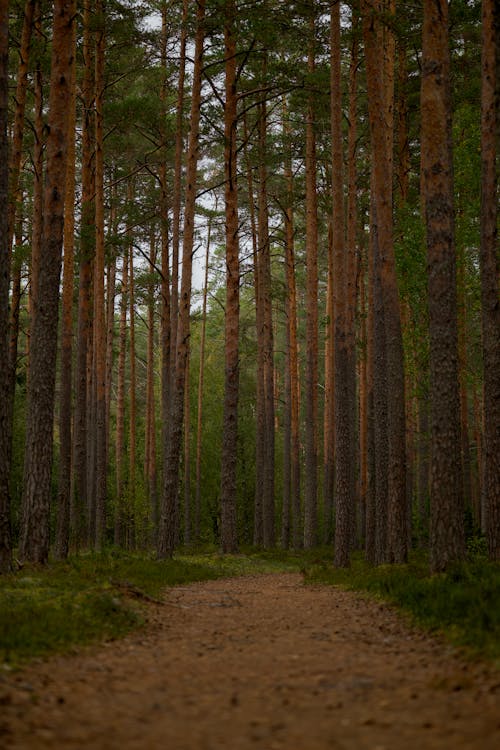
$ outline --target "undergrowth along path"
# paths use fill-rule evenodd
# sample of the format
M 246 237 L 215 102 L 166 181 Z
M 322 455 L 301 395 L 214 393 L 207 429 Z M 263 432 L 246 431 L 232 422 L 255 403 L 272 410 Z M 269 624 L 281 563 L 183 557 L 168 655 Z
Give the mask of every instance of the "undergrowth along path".
M 464 660 L 448 646 L 412 628 L 388 606 L 351 592 L 327 586 L 304 586 L 300 574 L 278 574 L 216 580 L 169 589 L 163 605 L 150 604 L 150 624 L 121 641 L 84 649 L 72 656 L 55 657 L 0 679 L 0 746 L 14 750 L 50 748 L 90 748 L 97 750 L 153 750 L 168 747 L 178 750 L 277 750 L 284 747 L 298 750 L 399 750 L 468 749 L 496 750 L 500 745 L 500 675 L 489 667 Z

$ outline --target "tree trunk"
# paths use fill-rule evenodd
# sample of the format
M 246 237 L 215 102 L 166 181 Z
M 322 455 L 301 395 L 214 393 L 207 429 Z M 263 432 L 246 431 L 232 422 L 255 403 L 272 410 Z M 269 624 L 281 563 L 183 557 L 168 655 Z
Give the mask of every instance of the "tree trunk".
M 235 17 L 236 9 L 234 0 L 226 0 L 225 7 L 224 35 L 225 49 L 225 95 L 224 118 L 225 147 L 224 151 L 225 177 L 226 255 L 225 357 L 225 376 L 223 420 L 221 483 L 221 540 L 223 553 L 236 552 L 238 547 L 236 501 L 239 375 L 239 255 L 238 222 L 237 159 L 237 97 Z
M 79 281 L 75 384 L 75 406 L 73 434 L 73 489 L 70 516 L 71 532 L 77 548 L 88 542 L 88 522 L 86 517 L 88 502 L 88 488 L 87 484 L 88 466 L 87 439 L 88 405 L 88 382 L 87 363 L 91 337 L 91 312 L 92 266 L 95 246 L 94 171 L 94 120 L 93 107 L 94 89 L 93 60 L 91 40 L 91 0 L 85 0 L 83 8 L 83 77 L 81 85 L 82 113 L 81 220 L 81 232 L 79 258 Z
M 333 247 L 334 273 L 334 365 L 335 369 L 334 416 L 335 444 L 335 505 L 336 511 L 334 563 L 338 567 L 348 567 L 350 563 L 351 529 L 354 498 L 352 494 L 351 474 L 353 458 L 351 454 L 352 444 L 351 431 L 354 426 L 351 421 L 350 388 L 349 368 L 351 364 L 349 346 L 351 338 L 347 308 L 348 298 L 348 253 L 354 249 L 346 247 L 344 213 L 342 114 L 340 35 L 340 6 L 337 2 L 331 9 L 331 117 L 332 143 Z
M 383 36 L 380 26 L 381 2 L 376 2 L 374 7 L 364 0 L 362 8 L 367 76 L 368 102 L 372 156 L 377 242 L 375 283 L 380 285 L 380 304 L 375 307 L 376 318 L 375 326 L 380 328 L 380 337 L 384 337 L 385 355 L 382 363 L 382 347 L 374 360 L 380 364 L 375 369 L 376 393 L 384 390 L 383 379 L 380 370 L 385 364 L 386 391 L 392 395 L 387 401 L 388 482 L 387 501 L 387 560 L 399 563 L 405 562 L 407 557 L 407 528 L 406 458 L 404 371 L 400 308 L 395 263 L 393 236 L 392 175 L 394 57 L 394 35 L 386 25 Z M 393 16 L 393 2 L 389 7 L 389 14 Z M 380 65 L 381 52 L 384 64 Z
M 50 535 L 50 489 L 52 460 L 53 420 L 57 339 L 59 288 L 63 235 L 67 145 L 67 103 L 70 96 L 71 70 L 74 63 L 72 44 L 73 36 L 72 31 L 75 15 L 74 0 L 55 0 L 54 7 L 53 36 L 49 108 L 49 131 L 47 139 L 47 168 L 44 201 L 44 231 L 37 296 L 38 304 L 31 344 L 30 377 L 21 524 L 20 558 L 43 564 L 48 558 Z
M 104 159 L 103 148 L 104 144 L 103 119 L 104 89 L 105 21 L 103 0 L 97 0 L 95 9 L 98 22 L 96 30 L 95 97 L 95 219 L 96 241 L 94 269 L 94 350 L 96 355 L 94 365 L 94 374 L 96 386 L 95 421 L 96 474 L 95 523 L 95 538 L 94 542 L 96 550 L 101 551 L 105 545 L 106 519 L 107 472 L 106 439 L 106 333 L 105 310 L 105 257 L 104 234 Z
M 154 275 L 156 267 L 157 248 L 154 228 L 151 228 L 150 251 L 150 279 L 148 285 L 148 325 L 147 348 L 146 403 L 146 424 L 145 477 L 149 500 L 151 532 L 149 536 L 151 541 L 156 544 L 156 533 L 158 526 L 158 496 L 156 458 L 156 420 L 154 378 L 154 354 L 155 332 L 155 286 Z
M 498 236 L 498 163 L 500 108 L 500 11 L 496 0 L 482 0 L 482 107 L 481 130 L 482 176 L 481 203 L 481 248 L 480 255 L 481 277 L 483 368 L 484 374 L 483 397 L 484 427 L 484 477 L 485 521 L 490 559 L 500 561 L 500 326 Z
M 306 194 L 305 199 L 306 221 L 306 420 L 305 443 L 305 506 L 304 529 L 304 547 L 313 548 L 317 542 L 317 509 L 318 437 L 317 433 L 318 417 L 318 242 L 317 215 L 316 172 L 316 141 L 314 125 L 315 112 L 314 103 L 314 92 L 309 91 L 306 118 Z M 308 55 L 308 71 L 311 76 L 315 69 L 315 9 L 312 1 L 310 8 Z
M 285 229 L 286 299 L 285 297 L 287 329 L 287 357 L 286 361 L 287 375 L 286 381 L 289 385 L 289 393 L 284 400 L 289 406 L 290 457 L 289 477 L 290 493 L 291 535 L 289 517 L 283 513 L 282 543 L 284 548 L 288 548 L 290 540 L 296 550 L 303 545 L 300 487 L 300 445 L 299 422 L 299 382 L 297 328 L 297 298 L 295 272 L 294 233 L 293 188 L 291 141 L 289 118 L 284 103 L 284 131 L 285 153 L 284 174 L 286 186 Z
M 172 397 L 172 407 L 168 438 L 166 472 L 164 482 L 158 544 L 158 557 L 163 558 L 172 556 L 175 543 L 178 518 L 179 471 L 184 405 L 184 391 L 186 380 L 186 371 L 189 354 L 191 290 L 192 284 L 192 263 L 194 243 L 194 229 L 197 182 L 199 125 L 201 98 L 201 82 L 203 55 L 205 0 L 200 0 L 198 4 L 191 109 L 186 181 L 186 194 L 184 216 L 184 232 L 181 295 L 179 309 L 179 318 L 176 342 L 175 375 Z
M 135 301 L 134 258 L 134 245 L 131 238 L 129 249 L 129 302 L 130 356 L 129 360 L 130 368 L 129 401 L 128 483 L 125 535 L 127 549 L 132 550 L 136 548 L 137 542 L 137 514 L 136 491 L 136 444 L 137 422 L 137 406 L 136 393 L 137 389 L 136 366 L 135 325 Z M 132 204 L 134 197 L 134 186 L 130 183 L 129 200 Z
M 449 71 L 448 4 L 445 0 L 424 0 L 423 50 L 421 102 L 422 120 L 421 149 L 429 279 L 431 433 L 431 567 L 434 572 L 445 570 L 449 564 L 462 558 L 465 552 L 464 533 L 462 468 L 460 450 L 460 418 L 457 339 L 456 271 L 455 262 L 450 90 Z
M 60 408 L 59 421 L 60 443 L 58 496 L 58 507 L 55 552 L 58 559 L 66 559 L 69 551 L 71 480 L 72 437 L 71 433 L 72 399 L 73 311 L 74 277 L 75 183 L 76 133 L 76 66 L 72 66 L 70 85 L 70 97 L 68 107 L 68 140 L 66 189 L 64 213 L 64 262 L 63 277 L 60 370 Z M 76 55 L 76 24 L 73 24 L 73 55 Z
M 128 284 L 128 260 L 129 256 L 128 247 L 123 255 L 123 262 L 121 286 L 118 362 L 117 381 L 115 450 L 116 495 L 114 523 L 114 544 L 121 547 L 124 542 L 125 520 L 125 451 L 124 434 L 125 412 L 125 372 L 127 337 Z
M 10 521 L 10 495 L 9 488 L 11 451 L 10 446 L 11 431 L 10 427 L 11 401 L 9 343 L 9 299 L 10 265 L 9 216 L 7 211 L 8 201 L 8 146 L 7 135 L 8 113 L 8 29 L 9 23 L 8 0 L 0 0 L 0 174 L 0 258 L 0 573 L 9 573 L 12 567 Z
M 263 492 L 262 496 L 263 536 L 264 547 L 268 549 L 274 546 L 275 540 L 274 473 L 275 430 L 274 389 L 274 362 L 273 339 L 271 269 L 270 250 L 269 225 L 267 194 L 267 169 L 266 165 L 267 155 L 267 106 L 263 100 L 259 106 L 259 186 L 258 209 L 258 254 L 259 296 L 262 307 L 261 325 L 262 329 L 258 333 L 258 339 L 261 340 L 263 368 L 263 392 L 264 430 L 257 437 L 257 441 L 262 441 L 263 449 Z M 264 76 L 266 72 L 264 63 Z
M 201 466 L 202 444 L 203 406 L 204 378 L 206 337 L 207 301 L 208 291 L 208 278 L 211 236 L 212 220 L 210 216 L 208 223 L 205 260 L 205 271 L 203 293 L 202 316 L 202 326 L 200 338 L 200 355 L 198 382 L 197 405 L 196 459 L 196 476 L 194 526 L 195 544 L 200 541 L 201 494 Z

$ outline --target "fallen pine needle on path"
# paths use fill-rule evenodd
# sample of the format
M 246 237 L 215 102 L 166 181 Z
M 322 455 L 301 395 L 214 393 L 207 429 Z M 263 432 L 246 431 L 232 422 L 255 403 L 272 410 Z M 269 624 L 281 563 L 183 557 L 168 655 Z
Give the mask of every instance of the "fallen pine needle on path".
M 497 750 L 500 746 L 500 675 L 492 668 L 463 659 L 451 648 L 411 627 L 387 605 L 331 586 L 305 586 L 299 574 L 273 574 L 217 580 L 168 589 L 165 596 L 166 607 L 150 603 L 150 625 L 122 640 L 83 650 L 73 656 L 56 656 L 0 678 L 0 748 L 7 750 L 91 748 L 95 750 L 276 750 L 448 750 Z

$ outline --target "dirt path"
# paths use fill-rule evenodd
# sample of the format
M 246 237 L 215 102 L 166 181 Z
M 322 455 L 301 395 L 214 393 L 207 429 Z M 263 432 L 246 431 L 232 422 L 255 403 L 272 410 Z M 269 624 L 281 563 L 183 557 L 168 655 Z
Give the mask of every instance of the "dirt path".
M 408 628 L 388 607 L 330 587 L 304 587 L 300 576 L 287 574 L 214 581 L 169 590 L 165 606 L 158 607 L 149 628 L 126 639 L 72 656 L 53 659 L 0 681 L 0 748 L 16 750 L 27 748 L 118 750 L 275 750 L 409 750 L 452 749 L 498 750 L 500 746 L 500 675 L 457 659 L 448 648 Z

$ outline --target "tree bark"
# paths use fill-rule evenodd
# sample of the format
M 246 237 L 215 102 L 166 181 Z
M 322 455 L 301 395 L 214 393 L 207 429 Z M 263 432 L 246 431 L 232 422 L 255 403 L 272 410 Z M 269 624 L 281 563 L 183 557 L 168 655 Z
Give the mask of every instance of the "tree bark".
M 68 107 L 68 139 L 66 189 L 64 215 L 64 234 L 63 238 L 64 256 L 62 306 L 60 369 L 60 407 L 59 422 L 60 442 L 57 527 L 56 532 L 55 553 L 58 559 L 66 559 L 69 551 L 70 519 L 72 442 L 71 428 L 73 333 L 74 256 L 75 205 L 76 111 L 76 65 L 71 70 L 70 97 Z M 76 56 L 76 24 L 73 24 L 73 56 Z
M 0 573 L 11 572 L 12 566 L 10 516 L 10 493 L 9 488 L 11 451 L 10 447 L 11 431 L 9 427 L 11 410 L 10 365 L 9 348 L 9 299 L 10 265 L 9 216 L 7 208 L 8 204 L 8 146 L 7 136 L 8 114 L 8 29 L 9 23 L 8 0 L 0 0 L 0 207 L 0 380 Z
M 192 281 L 192 264 L 194 241 L 195 206 L 197 185 L 199 124 L 201 100 L 201 83 L 204 37 L 205 0 L 200 0 L 198 4 L 191 106 L 190 127 L 186 175 L 186 192 L 184 216 L 184 232 L 181 293 L 179 308 L 179 318 L 176 342 L 175 375 L 172 396 L 172 407 L 168 437 L 166 471 L 164 481 L 158 543 L 158 557 L 163 558 L 172 556 L 176 538 L 176 530 L 178 523 L 178 508 L 180 457 L 184 411 L 184 393 L 189 352 L 191 293 Z
M 224 124 L 225 146 L 224 151 L 225 173 L 225 197 L 226 277 L 225 338 L 225 374 L 223 420 L 221 483 L 221 541 L 223 553 L 236 552 L 238 547 L 236 502 L 237 484 L 238 403 L 239 389 L 239 267 L 238 210 L 237 165 L 237 79 L 235 23 L 236 6 L 234 0 L 226 0 L 224 26 L 225 60 L 225 91 Z
M 304 548 L 313 548 L 317 542 L 318 440 L 317 430 L 318 420 L 318 243 L 316 177 L 316 139 L 314 125 L 315 112 L 314 101 L 314 91 L 309 91 L 308 98 L 306 120 L 306 194 L 305 199 L 306 221 L 306 419 L 305 442 L 305 503 L 304 526 Z M 314 2 L 310 2 L 308 54 L 308 74 L 313 75 L 315 68 L 315 11 Z
M 460 450 L 460 419 L 457 338 L 456 268 L 455 264 L 450 85 L 449 75 L 448 4 L 445 0 L 424 0 L 423 48 L 421 101 L 422 121 L 421 147 L 429 280 L 430 357 L 431 433 L 431 476 L 430 491 L 431 513 L 431 567 L 434 572 L 445 570 L 449 564 L 462 558 L 465 552 L 464 533 L 462 468 Z
M 500 325 L 498 235 L 498 164 L 500 109 L 500 11 L 496 0 L 482 0 L 482 106 L 481 129 L 482 179 L 481 200 L 481 248 L 480 252 L 481 282 L 483 363 L 484 380 L 483 391 L 484 431 L 484 492 L 485 522 L 490 559 L 500 560 Z
M 23 489 L 21 533 L 19 555 L 23 559 L 39 563 L 47 562 L 50 538 L 50 490 L 52 458 L 53 422 L 59 291 L 63 235 L 67 145 L 67 102 L 70 95 L 71 71 L 74 62 L 72 45 L 75 11 L 74 0 L 54 0 L 53 38 L 47 146 L 47 167 L 44 200 L 44 230 L 38 290 L 38 306 L 32 337 L 28 410 Z
M 374 360 L 381 364 L 375 368 L 376 391 L 380 394 L 384 387 L 380 379 L 384 363 L 387 382 L 387 392 L 392 395 L 387 401 L 388 479 L 387 504 L 387 561 L 401 563 L 407 559 L 407 527 L 406 454 L 404 373 L 400 307 L 396 274 L 393 235 L 393 222 L 392 179 L 394 55 L 394 44 L 393 35 L 388 26 L 381 28 L 382 3 L 377 1 L 374 6 L 363 0 L 362 8 L 367 76 L 368 102 L 372 155 L 376 229 L 377 233 L 376 273 L 375 282 L 380 285 L 380 306 L 375 306 L 376 321 L 374 326 L 380 326 L 380 335 L 384 336 L 385 356 L 382 364 L 382 348 Z M 388 7 L 389 14 L 393 16 L 393 2 Z M 383 58 L 383 66 L 379 65 L 381 53 Z
M 94 170 L 94 114 L 93 109 L 94 87 L 94 71 L 90 28 L 92 11 L 91 0 L 85 0 L 83 7 L 83 75 L 81 84 L 82 122 L 81 210 L 80 229 L 78 312 L 76 350 L 75 389 L 75 410 L 73 424 L 73 488 L 70 515 L 71 533 L 77 548 L 89 542 L 88 531 L 87 508 L 89 503 L 87 478 L 88 472 L 87 434 L 89 385 L 87 367 L 88 354 L 90 349 L 92 317 L 90 301 L 92 285 L 92 266 L 95 247 Z

